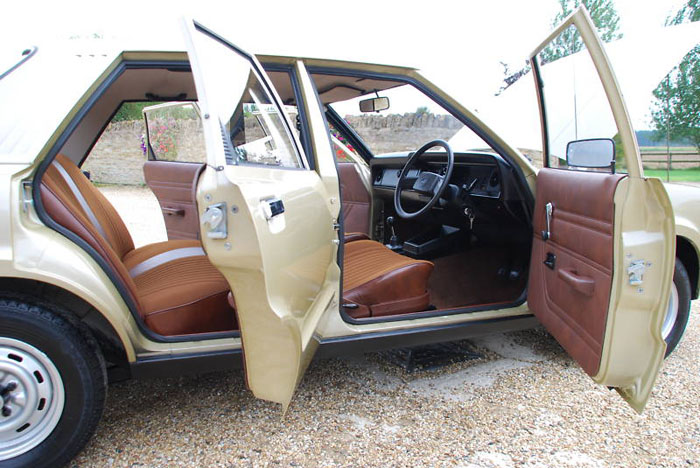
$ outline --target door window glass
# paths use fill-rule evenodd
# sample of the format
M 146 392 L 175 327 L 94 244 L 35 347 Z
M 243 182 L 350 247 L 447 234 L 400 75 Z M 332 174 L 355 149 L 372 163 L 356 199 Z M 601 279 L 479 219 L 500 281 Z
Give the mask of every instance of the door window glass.
M 143 110 L 146 125 L 148 148 L 142 142 L 144 151 L 149 148 L 151 157 L 158 160 L 206 163 L 205 143 L 202 128 L 201 118 L 196 104 L 187 102 L 174 102 L 148 107 Z
M 252 58 L 197 26 L 197 33 L 193 37 L 197 53 L 198 65 L 202 71 L 202 78 L 211 112 L 218 117 L 225 149 L 226 163 L 231 164 L 253 164 L 297 168 L 302 167 L 301 157 L 290 127 L 282 113 L 286 111 L 278 105 L 271 92 L 263 81 Z
M 331 140 L 335 158 L 337 162 L 348 162 L 355 163 L 362 159 L 350 142 L 329 122 L 329 128 Z
M 587 140 L 610 139 L 615 142 L 614 151 L 617 171 L 624 171 L 626 166 L 618 131 L 605 91 L 592 59 L 583 42 L 577 29 L 572 25 L 564 31 L 536 56 L 542 83 L 542 89 L 547 132 L 546 151 L 550 167 L 565 168 L 583 170 L 610 171 L 610 166 L 603 168 L 583 167 L 567 162 L 567 146 L 571 152 L 575 146 L 570 144 Z M 612 164 L 613 157 L 608 145 L 583 144 L 578 146 L 587 148 L 598 148 L 606 154 L 591 154 L 589 158 L 599 164 L 600 158 L 607 158 Z

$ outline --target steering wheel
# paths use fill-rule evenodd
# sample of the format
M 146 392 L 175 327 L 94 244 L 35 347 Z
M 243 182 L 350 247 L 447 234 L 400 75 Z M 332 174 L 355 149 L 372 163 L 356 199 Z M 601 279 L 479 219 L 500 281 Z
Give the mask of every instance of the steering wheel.
M 424 145 L 411 156 L 401 170 L 394 194 L 394 205 L 396 213 L 402 218 L 407 219 L 415 218 L 421 216 L 433 207 L 437 202 L 447 187 L 453 171 L 454 165 L 454 154 L 449 144 L 443 140 L 438 139 L 429 142 Z M 407 181 L 407 177 L 410 170 L 416 163 L 420 157 L 430 149 L 439 146 L 445 149 L 447 154 L 447 167 L 444 175 L 439 174 L 427 171 L 422 171 L 417 179 L 412 186 Z M 401 195 L 402 189 L 411 188 L 418 193 L 431 196 L 430 200 L 421 208 L 417 211 L 413 212 L 408 212 L 404 210 L 401 204 Z

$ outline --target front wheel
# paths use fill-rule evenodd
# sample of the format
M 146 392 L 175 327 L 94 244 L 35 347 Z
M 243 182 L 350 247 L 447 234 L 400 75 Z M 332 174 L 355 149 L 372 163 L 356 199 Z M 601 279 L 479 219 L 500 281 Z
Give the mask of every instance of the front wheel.
M 691 291 L 690 279 L 685 268 L 680 260 L 676 259 L 673 279 L 672 288 L 666 313 L 662 327 L 662 335 L 667 344 L 665 357 L 668 357 L 675 349 L 681 340 L 689 320 L 690 313 Z
M 49 308 L 27 302 L 0 298 L 0 391 L 2 407 L 0 414 L 0 465 L 13 467 L 60 466 L 71 460 L 90 438 L 101 416 L 106 392 L 106 376 L 103 361 L 91 336 L 73 326 Z

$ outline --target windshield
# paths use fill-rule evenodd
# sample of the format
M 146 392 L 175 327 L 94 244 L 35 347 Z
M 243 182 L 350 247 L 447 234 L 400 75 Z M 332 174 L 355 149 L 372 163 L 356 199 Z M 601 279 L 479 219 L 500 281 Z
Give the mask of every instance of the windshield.
M 440 139 L 449 141 L 454 151 L 492 151 L 489 145 L 440 105 L 410 84 L 405 84 L 369 95 L 364 95 L 342 101 L 335 102 L 329 105 L 363 140 L 372 153 L 376 155 L 400 152 L 414 151 L 431 140 Z M 389 98 L 389 108 L 376 112 L 361 112 L 359 102 L 377 97 Z

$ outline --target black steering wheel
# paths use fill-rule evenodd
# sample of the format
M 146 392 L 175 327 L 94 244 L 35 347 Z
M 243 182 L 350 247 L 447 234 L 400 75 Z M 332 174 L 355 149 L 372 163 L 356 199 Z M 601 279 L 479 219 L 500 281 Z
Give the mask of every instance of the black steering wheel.
M 396 187 L 394 194 L 394 205 L 396 213 L 402 218 L 406 219 L 415 218 L 422 215 L 432 208 L 437 202 L 447 187 L 453 171 L 454 165 L 454 154 L 449 144 L 443 140 L 438 139 L 429 142 L 424 145 L 413 154 L 408 160 L 402 169 Z M 415 182 L 411 185 L 407 180 L 410 169 L 413 167 L 420 157 L 430 149 L 439 146 L 445 149 L 447 154 L 447 167 L 444 175 L 439 174 L 427 171 L 421 171 L 419 176 Z M 404 210 L 401 204 L 401 191 L 407 188 L 411 188 L 418 193 L 431 196 L 430 200 L 420 209 L 414 212 L 408 212 Z

